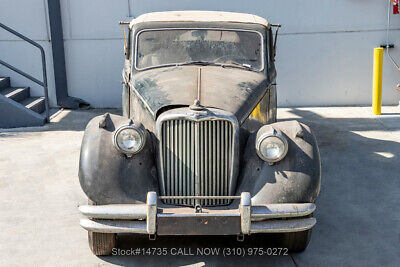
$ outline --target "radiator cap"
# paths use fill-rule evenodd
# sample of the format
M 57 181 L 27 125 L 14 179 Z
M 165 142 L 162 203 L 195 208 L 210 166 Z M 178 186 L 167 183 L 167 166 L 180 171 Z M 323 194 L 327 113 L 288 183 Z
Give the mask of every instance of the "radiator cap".
M 199 100 L 197 99 L 196 99 L 193 104 L 193 106 L 192 104 L 189 108 L 192 110 L 198 111 L 203 110 L 204 110 L 204 106 L 201 105 Z

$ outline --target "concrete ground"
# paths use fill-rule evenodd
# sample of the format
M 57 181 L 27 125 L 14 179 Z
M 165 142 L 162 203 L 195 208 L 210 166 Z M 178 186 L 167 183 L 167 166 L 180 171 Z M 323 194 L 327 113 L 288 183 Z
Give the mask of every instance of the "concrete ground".
M 104 113 L 104 110 L 64 111 L 54 118 L 52 123 L 40 128 L 0 131 L 0 265 L 56 266 L 143 265 L 163 266 L 168 265 L 215 265 L 306 266 L 400 266 L 400 107 L 384 107 L 382 116 L 377 117 L 370 115 L 370 108 L 356 107 L 331 107 L 327 108 L 291 108 L 279 109 L 278 116 L 280 120 L 296 119 L 310 125 L 317 137 L 322 159 L 322 187 L 315 214 L 317 221 L 309 247 L 305 252 L 286 256 L 225 256 L 221 255 L 211 256 L 192 255 L 182 256 L 127 256 L 95 257 L 87 246 L 87 234 L 79 225 L 78 205 L 86 203 L 86 198 L 80 187 L 77 175 L 80 144 L 85 126 L 92 117 Z M 184 248 L 181 253 L 196 254 L 197 248 L 255 248 L 272 246 L 265 236 L 252 236 L 242 243 L 236 242 L 236 237 L 197 237 L 159 238 L 155 241 L 150 241 L 145 237 L 124 235 L 119 237 L 119 247 L 124 249 L 149 248 L 167 248 L 170 253 L 172 248 Z

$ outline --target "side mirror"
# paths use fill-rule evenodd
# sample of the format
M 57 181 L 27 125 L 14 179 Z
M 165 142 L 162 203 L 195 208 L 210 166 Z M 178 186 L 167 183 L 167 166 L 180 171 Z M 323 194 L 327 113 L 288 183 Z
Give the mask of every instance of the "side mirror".
M 273 46 L 273 61 L 275 61 L 276 52 L 276 48 L 277 42 L 278 32 L 281 26 L 281 24 L 271 24 L 271 27 L 275 27 L 275 34 Z

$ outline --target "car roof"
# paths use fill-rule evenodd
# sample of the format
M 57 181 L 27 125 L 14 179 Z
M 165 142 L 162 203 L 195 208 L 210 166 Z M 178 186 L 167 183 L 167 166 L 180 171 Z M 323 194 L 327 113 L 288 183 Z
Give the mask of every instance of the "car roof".
M 143 14 L 138 17 L 130 21 L 130 27 L 132 27 L 136 24 L 146 22 L 218 22 L 239 23 L 258 24 L 263 25 L 269 28 L 270 26 L 267 20 L 263 18 L 256 15 L 251 14 L 231 12 L 209 11 L 169 11 L 165 12 L 155 12 Z

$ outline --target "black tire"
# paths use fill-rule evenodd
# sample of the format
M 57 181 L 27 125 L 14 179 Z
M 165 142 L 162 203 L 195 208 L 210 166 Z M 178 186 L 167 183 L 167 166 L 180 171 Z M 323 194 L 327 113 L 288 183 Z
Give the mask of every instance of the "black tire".
M 113 248 L 117 247 L 116 246 L 116 234 L 105 233 L 101 233 L 89 231 L 88 236 L 89 246 L 95 256 L 101 256 L 110 255 L 112 252 Z
M 88 231 L 88 238 L 89 246 L 94 255 L 99 256 L 111 255 L 113 248 L 117 247 L 116 246 L 116 234 L 110 233 L 100 233 L 96 232 Z M 95 205 L 97 204 L 89 199 L 88 200 L 88 204 L 91 205 Z
M 280 246 L 287 249 L 292 252 L 300 252 L 304 251 L 307 247 L 309 243 L 311 237 L 312 229 L 308 229 L 310 230 L 300 232 L 288 233 L 282 233 L 279 239 L 280 241 Z

